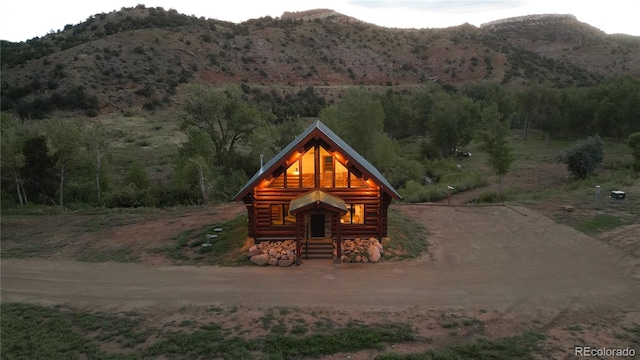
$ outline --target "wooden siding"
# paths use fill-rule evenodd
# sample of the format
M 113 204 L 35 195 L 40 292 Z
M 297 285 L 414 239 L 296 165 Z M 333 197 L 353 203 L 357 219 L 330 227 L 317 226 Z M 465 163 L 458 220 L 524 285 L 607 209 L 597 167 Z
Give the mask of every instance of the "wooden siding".
M 292 224 L 288 225 L 271 225 L 270 206 L 279 204 L 288 205 L 291 200 L 311 190 L 311 189 L 256 188 L 253 196 L 245 196 L 245 203 L 249 212 L 249 232 L 255 239 L 266 238 L 295 238 L 296 226 Z M 379 188 L 321 188 L 322 191 L 342 199 L 348 204 L 365 204 L 365 217 L 364 224 L 341 224 L 341 234 L 344 239 L 359 237 L 364 237 L 386 235 L 387 216 L 386 211 L 391 198 L 387 196 L 381 196 Z M 331 233 L 335 235 L 337 229 L 332 228 Z

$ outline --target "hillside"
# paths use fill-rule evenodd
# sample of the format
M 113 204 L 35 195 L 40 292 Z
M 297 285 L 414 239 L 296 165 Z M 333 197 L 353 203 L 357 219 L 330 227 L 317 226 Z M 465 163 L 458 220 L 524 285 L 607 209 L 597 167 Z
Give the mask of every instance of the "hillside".
M 477 28 L 469 24 L 443 29 L 390 29 L 377 26 L 325 9 L 283 14 L 280 18 L 265 17 L 238 24 L 183 15 L 175 11 L 141 6 L 89 17 L 84 23 L 65 26 L 64 30 L 21 43 L 2 42 L 2 110 L 16 110 L 23 117 L 41 117 L 54 109 L 81 110 L 91 116 L 122 111 L 135 106 L 150 110 L 181 103 L 183 84 L 194 83 L 220 85 L 232 82 L 269 86 L 322 88 L 359 84 L 377 86 L 413 86 L 435 81 L 454 85 L 470 81 L 482 80 L 515 86 L 533 80 L 544 80 L 560 86 L 593 84 L 606 77 L 622 75 L 640 76 L 640 37 L 608 35 L 567 15 L 541 15 L 496 21 Z

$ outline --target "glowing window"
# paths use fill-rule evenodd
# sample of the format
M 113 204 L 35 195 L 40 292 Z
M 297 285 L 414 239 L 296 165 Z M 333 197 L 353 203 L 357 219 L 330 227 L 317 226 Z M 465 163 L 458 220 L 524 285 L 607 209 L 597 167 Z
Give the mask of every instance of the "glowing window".
M 347 187 L 348 185 L 348 171 L 346 167 L 340 162 L 336 160 L 335 162 L 334 160 L 335 166 L 335 187 L 339 188 L 340 187 Z
M 346 214 L 341 217 L 341 224 L 364 224 L 365 213 L 364 211 L 365 207 L 364 204 L 346 204 L 348 210 Z
M 301 161 L 302 167 L 301 171 L 302 181 L 302 188 L 315 188 L 315 148 L 310 148 L 302 157 L 302 163 Z
M 300 186 L 300 161 L 295 161 L 286 171 L 286 180 L 287 178 L 286 187 L 289 188 L 299 188 Z
M 358 177 L 354 174 L 350 172 L 349 177 L 350 175 L 350 187 L 353 188 L 357 188 L 368 187 L 368 186 L 364 180 L 360 177 Z
M 289 205 L 270 205 L 270 209 L 271 225 L 290 225 L 296 223 L 296 217 L 289 214 Z
M 334 163 L 332 154 L 330 154 L 327 150 L 320 146 L 320 173 L 319 171 L 320 179 L 320 187 L 328 188 L 333 187 L 333 167 Z

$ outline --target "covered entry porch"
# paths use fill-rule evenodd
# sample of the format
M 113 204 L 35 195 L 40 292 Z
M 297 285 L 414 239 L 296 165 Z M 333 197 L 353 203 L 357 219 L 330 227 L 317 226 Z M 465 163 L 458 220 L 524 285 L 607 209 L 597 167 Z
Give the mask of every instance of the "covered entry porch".
M 296 217 L 296 263 L 300 263 L 302 259 L 302 242 L 314 239 L 335 239 L 336 243 L 337 255 L 338 262 L 341 257 L 341 245 L 342 241 L 341 230 L 341 217 L 348 212 L 347 206 L 343 200 L 320 190 L 314 190 L 297 197 L 291 200 L 289 207 L 289 214 Z

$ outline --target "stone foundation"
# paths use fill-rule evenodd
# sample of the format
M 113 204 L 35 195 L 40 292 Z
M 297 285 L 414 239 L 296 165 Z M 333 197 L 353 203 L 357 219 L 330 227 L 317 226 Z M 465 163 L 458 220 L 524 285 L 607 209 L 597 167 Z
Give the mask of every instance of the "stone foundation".
M 347 263 L 355 262 L 360 263 L 367 263 L 371 262 L 376 263 L 380 260 L 382 254 L 384 253 L 383 246 L 377 238 L 372 237 L 368 239 L 363 239 L 357 238 L 353 240 L 343 240 L 342 243 L 341 253 L 342 255 L 340 261 Z M 333 254 L 334 258 L 337 258 L 337 252 L 336 243 L 334 240 L 334 247 Z
M 296 243 L 294 240 L 284 240 L 286 241 L 265 242 L 261 242 L 252 246 L 248 251 L 247 255 L 254 264 L 262 266 L 269 265 L 285 267 L 295 263 Z

